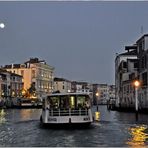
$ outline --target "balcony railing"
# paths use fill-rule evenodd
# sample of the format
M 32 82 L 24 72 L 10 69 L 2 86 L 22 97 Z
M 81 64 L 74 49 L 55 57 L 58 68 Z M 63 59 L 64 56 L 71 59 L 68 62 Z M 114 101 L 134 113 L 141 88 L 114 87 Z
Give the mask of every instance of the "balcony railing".
M 85 109 L 49 109 L 49 116 L 83 116 L 88 115 L 88 109 L 87 108 Z

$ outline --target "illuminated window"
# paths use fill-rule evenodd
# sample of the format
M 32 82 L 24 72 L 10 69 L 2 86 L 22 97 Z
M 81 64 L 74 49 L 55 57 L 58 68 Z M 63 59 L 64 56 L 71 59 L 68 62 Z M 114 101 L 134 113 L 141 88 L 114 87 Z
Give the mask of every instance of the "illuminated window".
M 72 96 L 70 98 L 70 106 L 71 108 L 75 108 L 75 98 L 76 97 Z

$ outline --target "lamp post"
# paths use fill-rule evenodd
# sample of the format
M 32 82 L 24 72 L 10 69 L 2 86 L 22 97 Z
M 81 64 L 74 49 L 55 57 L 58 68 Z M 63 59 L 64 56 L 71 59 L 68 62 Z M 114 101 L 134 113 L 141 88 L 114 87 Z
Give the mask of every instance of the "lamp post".
M 136 116 L 136 120 L 138 120 L 138 89 L 140 85 L 140 82 L 137 80 L 136 79 L 134 83 L 135 89 L 135 106 Z
M 96 99 L 97 103 L 97 112 L 98 110 L 98 105 L 99 93 L 97 91 L 96 95 L 97 101 Z

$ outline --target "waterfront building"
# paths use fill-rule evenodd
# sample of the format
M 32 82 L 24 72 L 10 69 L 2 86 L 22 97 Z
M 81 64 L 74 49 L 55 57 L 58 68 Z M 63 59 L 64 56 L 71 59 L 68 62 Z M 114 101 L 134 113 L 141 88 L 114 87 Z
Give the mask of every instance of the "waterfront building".
M 63 93 L 71 92 L 71 81 L 67 80 L 67 79 L 55 77 L 54 80 L 54 91 L 59 91 Z
M 71 92 L 76 92 L 77 91 L 77 87 L 76 86 L 77 82 L 75 81 L 71 81 Z
M 93 90 L 94 104 L 98 104 L 96 103 L 101 104 L 106 104 L 107 102 L 108 99 L 109 101 L 109 85 L 107 84 L 93 84 Z M 99 96 L 96 96 L 96 92 L 98 95 Z
M 108 85 L 109 89 L 108 87 L 108 92 L 109 94 L 108 93 L 109 98 L 107 99 L 114 100 L 115 100 L 115 85 Z
M 138 71 L 137 73 L 138 67 L 138 60 L 136 59 L 127 59 L 127 63 L 126 63 L 127 65 L 126 72 L 125 72 L 122 74 L 121 87 L 120 86 L 121 90 L 121 96 L 120 101 L 121 101 L 120 103 L 121 107 L 134 108 L 135 106 L 135 91 L 134 84 L 133 84 L 136 78 L 137 80 L 138 78 Z
M 133 93 L 131 86 L 132 80 L 136 78 L 137 76 L 137 66 L 138 68 L 137 59 L 137 45 L 134 45 L 130 46 L 126 46 L 125 48 L 126 52 L 119 54 L 117 54 L 115 61 L 115 89 L 116 103 L 116 107 L 124 107 L 128 105 L 130 101 L 131 103 L 133 99 L 131 94 L 130 96 L 130 100 L 128 96 L 130 94 L 128 93 Z M 130 88 L 130 92 L 129 90 Z M 126 101 L 127 100 L 129 101 Z
M 144 34 L 143 36 L 138 39 L 136 43 L 137 43 L 137 53 L 139 61 L 139 66 L 138 71 L 139 79 L 141 83 L 138 93 L 139 95 L 138 94 L 139 104 L 139 108 L 148 109 L 148 34 Z
M 12 73 L 2 69 L 0 69 L 0 98 L 4 98 L 11 97 L 9 98 L 16 97 L 21 97 L 22 95 L 23 82 L 22 81 L 22 76 L 21 76 L 17 74 Z
M 91 84 L 87 82 L 75 81 L 70 82 L 72 83 L 72 92 L 81 92 L 92 93 L 93 88 L 92 84 Z
M 8 98 L 6 97 L 10 96 L 10 73 L 9 73 L 5 70 L 0 69 L 0 98 Z
M 87 82 L 77 81 L 72 81 L 71 84 L 71 92 L 81 93 L 85 92 L 83 93 L 88 93 L 91 99 L 91 104 L 95 103 L 94 102 L 93 98 L 94 100 L 93 95 L 93 84 Z
M 22 97 L 23 83 L 22 81 L 23 77 L 22 76 L 17 74 L 11 73 L 10 82 L 10 96 L 12 97 L 16 97 L 14 98 L 18 97 Z
M 135 89 L 133 85 L 133 81 L 137 78 L 140 82 L 140 86 L 138 90 L 138 108 L 141 109 L 148 109 L 148 34 L 145 34 L 139 38 L 134 46 L 127 46 L 126 49 L 127 51 L 128 52 L 117 55 L 115 62 L 115 74 L 116 94 L 116 105 L 117 107 L 122 106 L 120 107 L 134 108 L 135 106 Z
M 23 77 L 23 81 L 24 85 L 23 86 L 23 90 L 22 92 L 24 96 L 27 94 L 26 98 L 27 97 L 36 98 L 42 98 L 43 95 L 47 93 L 51 93 L 53 90 L 53 83 L 54 71 L 54 67 L 51 66 L 47 64 L 44 60 L 40 60 L 37 58 L 30 58 L 30 60 L 25 62 L 22 64 L 17 64 L 5 65 L 3 68 L 10 72 L 20 75 Z M 31 93 L 32 92 L 34 93 Z

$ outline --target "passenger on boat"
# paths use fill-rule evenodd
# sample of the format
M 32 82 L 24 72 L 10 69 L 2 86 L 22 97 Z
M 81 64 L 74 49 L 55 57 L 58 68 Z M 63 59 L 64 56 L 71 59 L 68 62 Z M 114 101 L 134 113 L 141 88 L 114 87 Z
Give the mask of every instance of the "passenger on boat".
M 86 108 L 90 108 L 89 102 L 87 100 L 85 104 Z

